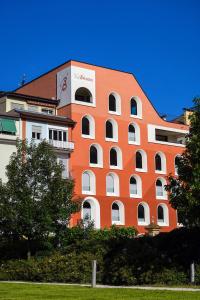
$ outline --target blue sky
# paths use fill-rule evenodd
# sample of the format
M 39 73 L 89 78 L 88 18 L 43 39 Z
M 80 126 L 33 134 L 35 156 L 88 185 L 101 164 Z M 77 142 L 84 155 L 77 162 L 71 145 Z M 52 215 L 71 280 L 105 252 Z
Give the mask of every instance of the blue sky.
M 0 7 L 1 14 L 0 23 L 0 35 L 1 39 L 0 54 L 0 90 L 11 90 L 17 87 L 25 72 L 27 81 L 70 59 L 85 61 L 90 63 L 128 71 L 134 74 L 156 108 L 162 114 L 167 113 L 170 119 L 181 113 L 183 107 L 191 107 L 193 97 L 200 95 L 200 0 L 194 0 L 100 0 L 78 0 L 74 1 L 62 0 L 10 0 L 0 0 Z

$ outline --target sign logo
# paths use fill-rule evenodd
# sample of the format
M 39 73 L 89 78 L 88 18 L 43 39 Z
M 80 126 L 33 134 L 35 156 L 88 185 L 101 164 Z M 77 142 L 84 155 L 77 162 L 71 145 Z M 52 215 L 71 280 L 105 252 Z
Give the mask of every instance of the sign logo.
M 67 88 L 67 76 L 65 76 L 62 80 L 61 84 L 61 88 L 62 92 L 66 90 Z

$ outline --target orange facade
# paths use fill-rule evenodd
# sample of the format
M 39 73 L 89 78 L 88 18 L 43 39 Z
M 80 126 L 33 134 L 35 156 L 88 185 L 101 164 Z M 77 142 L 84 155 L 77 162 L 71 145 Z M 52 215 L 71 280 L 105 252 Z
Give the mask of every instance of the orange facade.
M 18 92 L 30 95 L 39 96 L 48 98 L 57 97 L 56 82 L 56 77 L 58 72 L 70 66 L 72 66 L 95 71 L 95 106 L 90 106 L 79 103 L 69 103 L 58 108 L 58 114 L 67 116 L 77 123 L 72 133 L 72 139 L 75 144 L 75 149 L 70 158 L 70 170 L 75 181 L 75 193 L 83 199 L 88 196 L 94 198 L 98 201 L 100 208 L 100 227 L 110 227 L 112 223 L 111 214 L 111 209 L 113 201 L 119 201 L 123 203 L 124 207 L 124 226 L 135 226 L 141 234 L 145 232 L 144 225 L 138 225 L 138 204 L 142 202 L 148 204 L 149 210 L 149 221 L 157 221 L 157 207 L 161 203 L 168 207 L 169 223 L 161 228 L 162 231 L 169 231 L 177 226 L 177 220 L 176 211 L 171 208 L 167 200 L 156 198 L 156 181 L 158 177 L 166 178 L 169 173 L 174 174 L 175 170 L 174 160 L 177 154 L 181 154 L 184 148 L 181 144 L 163 143 L 149 141 L 148 132 L 148 125 L 152 124 L 159 127 L 163 127 L 180 131 L 189 130 L 186 125 L 167 122 L 160 117 L 136 80 L 132 74 L 87 64 L 74 61 L 70 61 L 65 64 L 36 79 L 18 90 Z M 96 192 L 92 195 L 88 195 L 82 194 L 82 173 L 86 170 L 90 170 L 95 174 L 96 182 Z M 119 181 L 119 192 L 118 196 L 108 196 L 106 193 L 106 176 L 109 172 L 113 172 L 118 175 Z M 98 144 L 102 147 L 103 157 L 103 167 L 90 166 L 90 146 L 93 144 Z M 95 125 L 95 138 L 93 139 L 82 136 L 82 119 L 85 115 L 89 115 L 93 117 Z M 105 138 L 106 129 L 105 128 L 106 121 L 112 119 L 118 124 L 118 141 L 107 141 Z M 138 175 L 142 183 L 142 193 L 140 198 L 130 196 L 129 182 L 132 175 Z M 122 165 L 121 169 L 114 168 L 110 167 L 110 149 L 117 146 L 121 149 L 122 157 Z M 140 130 L 140 141 L 139 145 L 128 143 L 128 126 L 132 123 L 136 124 Z M 115 93 L 120 96 L 121 106 L 121 114 L 110 113 L 108 100 L 111 93 Z M 147 160 L 147 170 L 141 172 L 136 168 L 135 161 L 136 150 L 142 150 L 146 152 Z M 155 156 L 157 152 L 163 152 L 166 158 L 166 170 L 165 174 L 159 174 L 155 172 Z M 141 102 L 141 114 L 139 117 L 130 115 L 130 102 L 133 97 L 137 97 Z M 81 217 L 81 213 L 72 217 L 72 225 L 75 225 Z

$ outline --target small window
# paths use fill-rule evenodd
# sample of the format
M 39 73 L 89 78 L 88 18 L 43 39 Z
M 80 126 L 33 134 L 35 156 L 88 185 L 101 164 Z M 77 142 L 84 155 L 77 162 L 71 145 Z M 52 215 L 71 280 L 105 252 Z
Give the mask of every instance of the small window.
M 110 114 L 114 114 L 119 115 L 121 114 L 121 99 L 119 94 L 115 92 L 114 92 L 109 95 L 108 104 L 108 110 Z
M 58 162 L 61 163 L 62 167 L 63 165 L 62 178 L 68 178 L 69 174 L 68 169 L 68 158 L 60 157 L 58 157 Z
M 90 174 L 88 172 L 84 172 L 82 176 L 82 191 L 85 192 L 89 192 L 91 189 Z
M 83 220 L 86 221 L 91 221 L 92 218 L 91 213 L 91 206 L 89 202 L 87 201 L 86 200 L 83 204 Z
M 138 150 L 136 153 L 135 160 L 136 170 L 140 172 L 147 172 L 147 156 L 145 151 L 143 150 Z
M 159 178 L 156 182 L 156 196 L 162 197 L 163 195 L 163 185 L 160 179 Z
M 158 222 L 164 222 L 164 212 L 163 207 L 159 205 L 158 208 L 157 212 L 158 216 Z
M 141 222 L 145 222 L 145 210 L 143 205 L 141 204 L 139 204 L 138 209 L 138 221 Z
M 158 225 L 163 226 L 169 226 L 169 215 L 168 208 L 166 204 L 160 204 L 159 206 L 158 204 L 157 211 L 157 221 Z
M 117 111 L 116 100 L 115 96 L 112 94 L 110 94 L 109 97 L 109 111 L 114 112 L 116 112 Z
M 119 222 L 120 220 L 120 212 L 119 207 L 117 203 L 113 203 L 112 206 L 112 222 Z
M 109 193 L 112 194 L 115 192 L 114 181 L 114 176 L 112 174 L 108 174 L 106 177 L 106 191 L 109 195 Z
M 138 169 L 142 169 L 143 167 L 142 155 L 139 151 L 137 152 L 136 153 L 136 168 Z
M 39 108 L 38 106 L 32 105 L 28 105 L 28 111 L 34 112 L 38 112 Z
M 53 115 L 53 110 L 52 109 L 43 108 L 42 107 L 41 112 L 48 115 Z
M 78 101 L 89 103 L 92 103 L 92 95 L 90 91 L 86 88 L 84 87 L 80 87 L 82 88 L 78 88 L 75 94 L 75 100 Z
M 113 166 L 118 166 L 117 152 L 113 147 L 110 151 L 110 165 Z
M 87 117 L 83 117 L 82 120 L 82 134 L 85 135 L 90 135 L 90 123 L 88 118 Z
M 23 104 L 12 102 L 11 105 L 11 110 L 15 109 L 24 110 L 24 104 Z
M 113 125 L 110 121 L 106 121 L 106 138 L 114 139 L 113 138 Z
M 91 146 L 90 149 L 90 163 L 93 164 L 98 164 L 98 157 L 97 148 L 95 146 Z
M 131 115 L 137 115 L 138 114 L 137 103 L 135 99 L 133 97 L 131 100 Z
M 134 125 L 130 124 L 128 128 L 128 138 L 129 142 L 135 142 L 136 140 L 136 134 Z
M 158 154 L 156 154 L 155 159 L 155 166 L 157 171 L 161 171 L 162 169 L 162 163 L 161 156 Z
M 137 182 L 135 178 L 135 177 L 132 176 L 130 179 L 130 194 L 133 195 L 137 194 L 138 193 L 137 186 Z
M 41 126 L 32 126 L 32 139 L 37 140 L 41 140 L 41 136 L 42 128 Z

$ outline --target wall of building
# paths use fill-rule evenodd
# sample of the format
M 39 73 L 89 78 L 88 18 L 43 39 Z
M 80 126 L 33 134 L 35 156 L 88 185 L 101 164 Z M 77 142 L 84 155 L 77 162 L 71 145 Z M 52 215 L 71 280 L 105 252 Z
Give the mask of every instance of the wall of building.
M 47 97 L 56 96 L 56 80 L 57 72 L 73 64 L 75 66 L 88 69 L 95 71 L 96 84 L 95 82 L 96 93 L 95 106 L 82 105 L 73 103 L 59 109 L 58 113 L 62 115 L 69 115 L 77 124 L 73 132 L 73 139 L 75 142 L 75 150 L 71 155 L 71 162 L 72 173 L 76 183 L 75 193 L 83 199 L 87 196 L 82 194 L 81 185 L 81 178 L 83 171 L 90 170 L 95 174 L 96 180 L 96 193 L 87 197 L 92 197 L 96 199 L 100 206 L 100 227 L 109 227 L 111 224 L 111 206 L 114 201 L 120 201 L 124 204 L 125 210 L 125 226 L 136 226 L 140 232 L 145 232 L 144 226 L 139 226 L 137 218 L 137 207 L 140 202 L 144 202 L 148 204 L 150 209 L 150 220 L 157 220 L 157 208 L 158 204 L 162 203 L 167 205 L 169 210 L 169 226 L 163 226 L 161 231 L 168 231 L 176 227 L 177 223 L 176 217 L 176 213 L 170 206 L 167 200 L 156 199 L 155 190 L 155 183 L 157 178 L 161 177 L 165 178 L 170 173 L 174 174 L 175 170 L 174 165 L 174 160 L 177 154 L 181 154 L 185 147 L 178 145 L 166 145 L 159 143 L 148 142 L 148 124 L 183 130 L 188 130 L 187 126 L 180 124 L 169 123 L 161 119 L 144 92 L 132 74 L 117 71 L 72 61 L 52 71 L 20 89 L 20 92 Z M 92 143 L 97 143 L 103 148 L 103 168 L 91 167 L 89 163 L 89 148 Z M 106 196 L 106 174 L 112 171 L 116 173 L 119 177 L 120 183 L 120 191 L 119 196 Z M 91 139 L 83 138 L 81 134 L 81 120 L 84 115 L 91 115 L 95 121 L 95 138 Z M 112 146 L 117 146 L 122 150 L 123 166 L 122 170 L 114 170 L 109 167 L 109 151 Z M 129 182 L 130 176 L 135 174 L 141 177 L 142 183 L 142 198 L 130 198 L 129 191 Z M 105 141 L 105 122 L 109 119 L 114 119 L 118 125 L 118 142 Z M 147 155 L 148 168 L 147 172 L 140 172 L 135 169 L 135 151 L 143 149 Z M 121 102 L 121 114 L 110 114 L 108 110 L 108 100 L 109 94 L 114 92 L 119 95 Z M 165 174 L 156 174 L 155 169 L 154 158 L 157 151 L 161 151 L 166 155 L 167 167 Z M 133 122 L 140 127 L 140 145 L 132 145 L 128 143 L 128 125 Z M 136 117 L 130 115 L 130 99 L 133 97 L 138 97 L 142 104 L 142 116 Z M 81 214 L 76 214 L 72 220 L 72 224 L 76 224 L 77 220 L 81 218 Z

